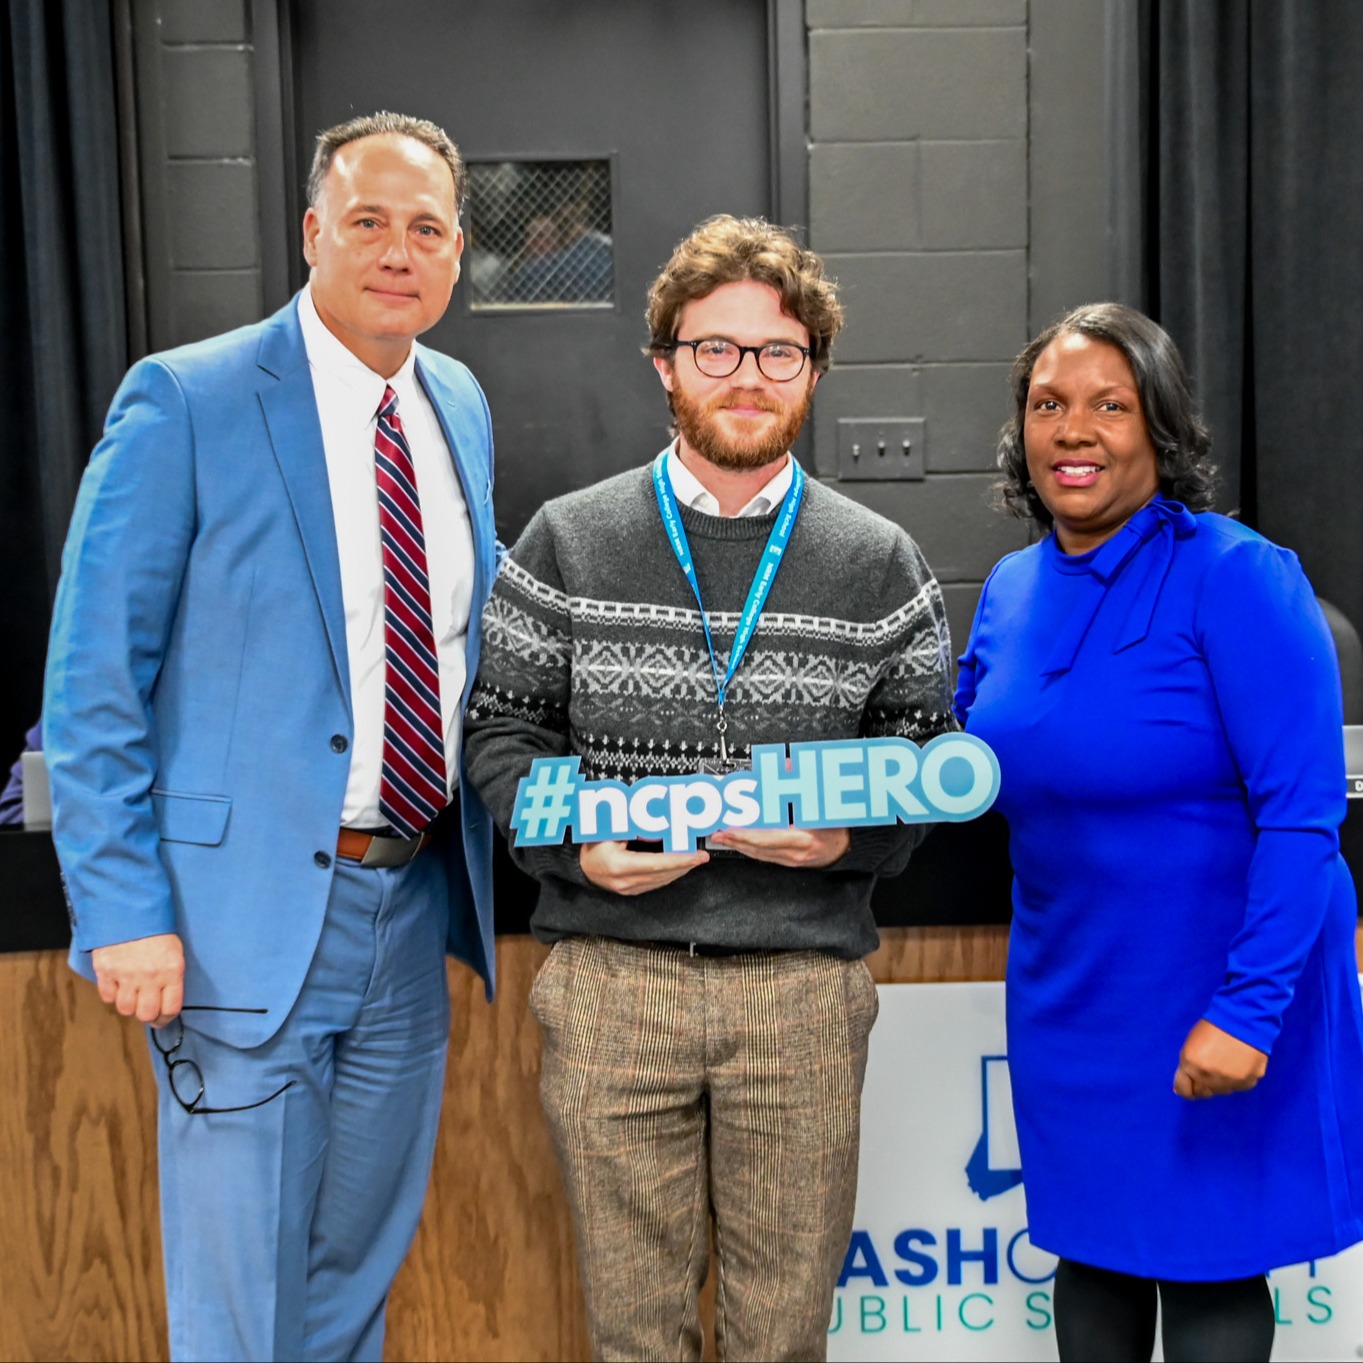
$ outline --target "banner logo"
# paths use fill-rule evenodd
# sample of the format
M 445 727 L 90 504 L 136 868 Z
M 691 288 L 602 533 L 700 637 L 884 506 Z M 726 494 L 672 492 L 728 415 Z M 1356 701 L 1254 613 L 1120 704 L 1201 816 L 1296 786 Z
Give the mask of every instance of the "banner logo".
M 1011 1078 L 1006 1055 L 986 1055 L 981 1058 L 982 1132 L 965 1168 L 969 1188 L 982 1202 L 999 1195 L 1024 1181 L 1012 1104 Z
M 579 756 L 537 759 L 518 787 L 512 823 L 515 846 L 559 845 L 567 832 L 576 843 L 639 839 L 660 840 L 669 852 L 694 852 L 698 839 L 724 828 L 846 827 L 928 822 L 962 822 L 984 814 L 999 793 L 999 763 L 990 748 L 971 734 L 938 735 L 921 749 L 908 739 L 894 737 L 753 746 L 751 769 L 727 773 L 645 778 L 632 784 L 581 777 Z

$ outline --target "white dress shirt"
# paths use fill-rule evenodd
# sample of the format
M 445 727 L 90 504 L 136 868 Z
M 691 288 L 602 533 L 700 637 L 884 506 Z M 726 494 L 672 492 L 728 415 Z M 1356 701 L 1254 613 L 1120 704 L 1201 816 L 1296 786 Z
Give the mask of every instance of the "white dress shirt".
M 700 482 L 679 457 L 675 440 L 669 451 L 666 468 L 674 493 L 679 503 L 706 514 L 718 516 L 722 514 L 717 500 Z M 735 518 L 766 515 L 783 502 L 793 477 L 793 460 L 788 452 L 784 457 L 779 469 L 754 497 L 735 513 Z
M 436 649 L 448 787 L 457 787 L 462 721 L 461 703 L 466 677 L 465 649 L 471 604 L 474 561 L 472 530 L 464 496 L 447 443 L 433 407 L 415 374 L 415 348 L 397 374 L 388 380 L 367 367 L 324 325 L 306 287 L 299 298 L 299 314 L 321 425 L 339 555 L 354 726 L 350 768 L 341 821 L 346 827 L 377 828 L 387 823 L 379 809 L 385 703 L 384 591 L 374 454 L 377 413 L 388 383 L 398 395 L 398 413 L 412 453 L 422 514 Z

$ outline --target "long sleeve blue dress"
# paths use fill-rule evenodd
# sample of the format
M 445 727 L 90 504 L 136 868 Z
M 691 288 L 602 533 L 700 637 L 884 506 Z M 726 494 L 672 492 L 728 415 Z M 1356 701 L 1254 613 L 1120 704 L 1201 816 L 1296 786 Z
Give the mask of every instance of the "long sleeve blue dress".
M 1156 498 L 1095 551 L 1067 557 L 1052 536 L 1001 561 L 985 585 L 961 669 L 956 705 L 962 721 L 997 752 L 1015 876 L 1007 984 L 1008 1048 L 1032 1242 L 1067 1259 L 1142 1276 L 1193 1281 L 1239 1278 L 1333 1253 L 1363 1238 L 1363 1028 L 1354 945 L 1356 898 L 1337 835 L 1345 811 L 1339 678 L 1331 637 L 1296 557 L 1234 521 Z M 1250 1092 L 1188 1102 L 1171 1091 L 1181 1046 L 1200 1017 L 1270 1055 L 1266 1076 Z

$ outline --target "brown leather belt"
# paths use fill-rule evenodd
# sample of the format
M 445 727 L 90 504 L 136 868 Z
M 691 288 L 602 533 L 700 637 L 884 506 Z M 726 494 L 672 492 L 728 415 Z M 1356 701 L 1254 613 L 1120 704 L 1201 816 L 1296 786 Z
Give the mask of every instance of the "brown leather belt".
M 336 854 L 340 858 L 369 867 L 401 867 L 410 862 L 430 841 L 429 831 L 409 838 L 341 827 L 338 834 Z

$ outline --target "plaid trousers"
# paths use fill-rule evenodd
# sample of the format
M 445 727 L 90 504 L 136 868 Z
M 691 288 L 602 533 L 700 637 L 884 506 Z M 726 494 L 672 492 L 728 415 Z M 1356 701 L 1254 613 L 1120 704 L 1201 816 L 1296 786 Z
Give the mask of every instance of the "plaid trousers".
M 541 1097 L 572 1211 L 594 1354 L 598 1359 L 699 1360 L 702 1346 L 697 1296 L 708 1271 L 711 1215 L 717 1268 L 716 1345 L 719 1360 L 825 1359 L 833 1294 L 850 1238 L 856 1194 L 861 1092 L 877 996 L 866 964 L 812 951 L 758 952 L 726 957 L 691 956 L 686 949 L 577 936 L 557 943 L 535 981 L 530 1004 L 543 1033 Z

